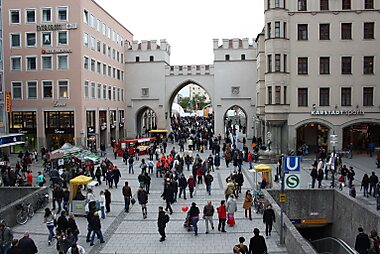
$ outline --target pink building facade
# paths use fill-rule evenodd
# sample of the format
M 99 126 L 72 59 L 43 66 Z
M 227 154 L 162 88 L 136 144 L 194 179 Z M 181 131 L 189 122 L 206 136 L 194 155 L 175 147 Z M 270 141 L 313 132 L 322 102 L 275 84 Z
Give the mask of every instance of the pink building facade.
M 12 108 L 8 115 L 8 133 L 24 133 L 28 150 L 38 149 L 42 146 L 55 149 L 66 142 L 78 145 L 97 147 L 101 144 L 109 145 L 111 141 L 125 138 L 125 82 L 124 45 L 126 41 L 132 41 L 133 34 L 92 0 L 70 1 L 57 0 L 39 1 L 3 0 L 4 67 L 5 89 L 12 95 Z M 17 145 L 12 151 L 17 153 Z

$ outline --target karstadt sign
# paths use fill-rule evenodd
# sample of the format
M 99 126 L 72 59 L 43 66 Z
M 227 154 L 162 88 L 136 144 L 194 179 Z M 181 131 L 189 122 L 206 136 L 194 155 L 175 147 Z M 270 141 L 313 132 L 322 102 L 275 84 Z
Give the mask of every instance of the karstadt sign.
M 325 115 L 338 116 L 343 115 L 347 116 L 358 115 L 363 115 L 365 114 L 364 111 L 359 109 L 360 110 L 312 110 L 310 114 L 314 116 L 315 115 Z

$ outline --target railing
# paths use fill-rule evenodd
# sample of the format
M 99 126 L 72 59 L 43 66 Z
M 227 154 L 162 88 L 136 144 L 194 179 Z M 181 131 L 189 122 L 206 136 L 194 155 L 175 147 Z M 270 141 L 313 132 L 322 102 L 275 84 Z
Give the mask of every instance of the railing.
M 320 239 L 311 241 L 311 243 L 315 249 L 319 254 L 358 254 L 358 252 L 356 251 L 345 242 L 343 240 L 333 237 L 327 237 Z

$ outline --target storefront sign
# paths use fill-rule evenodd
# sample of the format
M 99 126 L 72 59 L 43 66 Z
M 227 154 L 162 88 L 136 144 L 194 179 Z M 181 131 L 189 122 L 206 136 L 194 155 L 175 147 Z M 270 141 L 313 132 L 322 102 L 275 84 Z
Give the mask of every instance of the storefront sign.
M 39 31 L 51 31 L 62 30 L 63 26 L 62 24 L 53 24 L 51 25 L 37 25 L 37 26 L 36 30 Z
M 11 92 L 6 92 L 5 97 L 5 104 L 6 112 L 8 113 L 12 112 L 12 101 Z
M 315 115 L 330 115 L 334 116 L 343 115 L 349 116 L 356 115 L 363 115 L 365 114 L 363 110 L 312 110 L 310 114 L 314 116 Z
M 61 129 L 55 129 L 54 132 L 56 134 L 65 134 L 65 131 Z
M 66 24 L 66 29 L 71 30 L 77 29 L 77 23 L 73 23 L 69 24 Z
M 65 103 L 63 103 L 56 100 L 57 101 L 53 101 L 53 107 L 65 107 L 68 105 Z
M 68 53 L 72 53 L 72 49 L 42 49 L 41 53 L 44 54 L 55 54 Z

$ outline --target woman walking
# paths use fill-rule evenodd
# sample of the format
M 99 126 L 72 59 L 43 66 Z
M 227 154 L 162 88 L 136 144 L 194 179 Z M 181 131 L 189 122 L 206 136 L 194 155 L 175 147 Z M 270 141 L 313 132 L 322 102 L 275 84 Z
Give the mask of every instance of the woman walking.
M 46 223 L 46 225 L 49 231 L 48 241 L 48 245 L 50 246 L 54 236 L 54 221 L 55 217 L 54 215 L 49 208 L 45 208 L 44 223 Z
M 247 190 L 245 196 L 243 207 L 245 210 L 245 218 L 247 218 L 247 212 L 249 215 L 249 219 L 252 220 L 252 205 L 253 197 L 250 191 L 251 190 Z
M 237 211 L 237 205 L 236 200 L 233 194 L 231 194 L 227 202 L 227 224 L 232 227 L 233 226 L 235 225 L 234 213 Z
M 194 227 L 195 236 L 199 235 L 198 234 L 198 229 L 197 224 L 199 220 L 199 216 L 200 212 L 198 207 L 197 207 L 195 202 L 193 202 L 189 211 L 190 217 L 192 223 L 193 229 Z
M 363 193 L 364 197 L 368 197 L 367 198 L 369 197 L 368 191 L 370 182 L 369 178 L 367 174 L 364 174 L 364 175 L 362 179 L 361 186 L 361 190 L 363 187 Z

